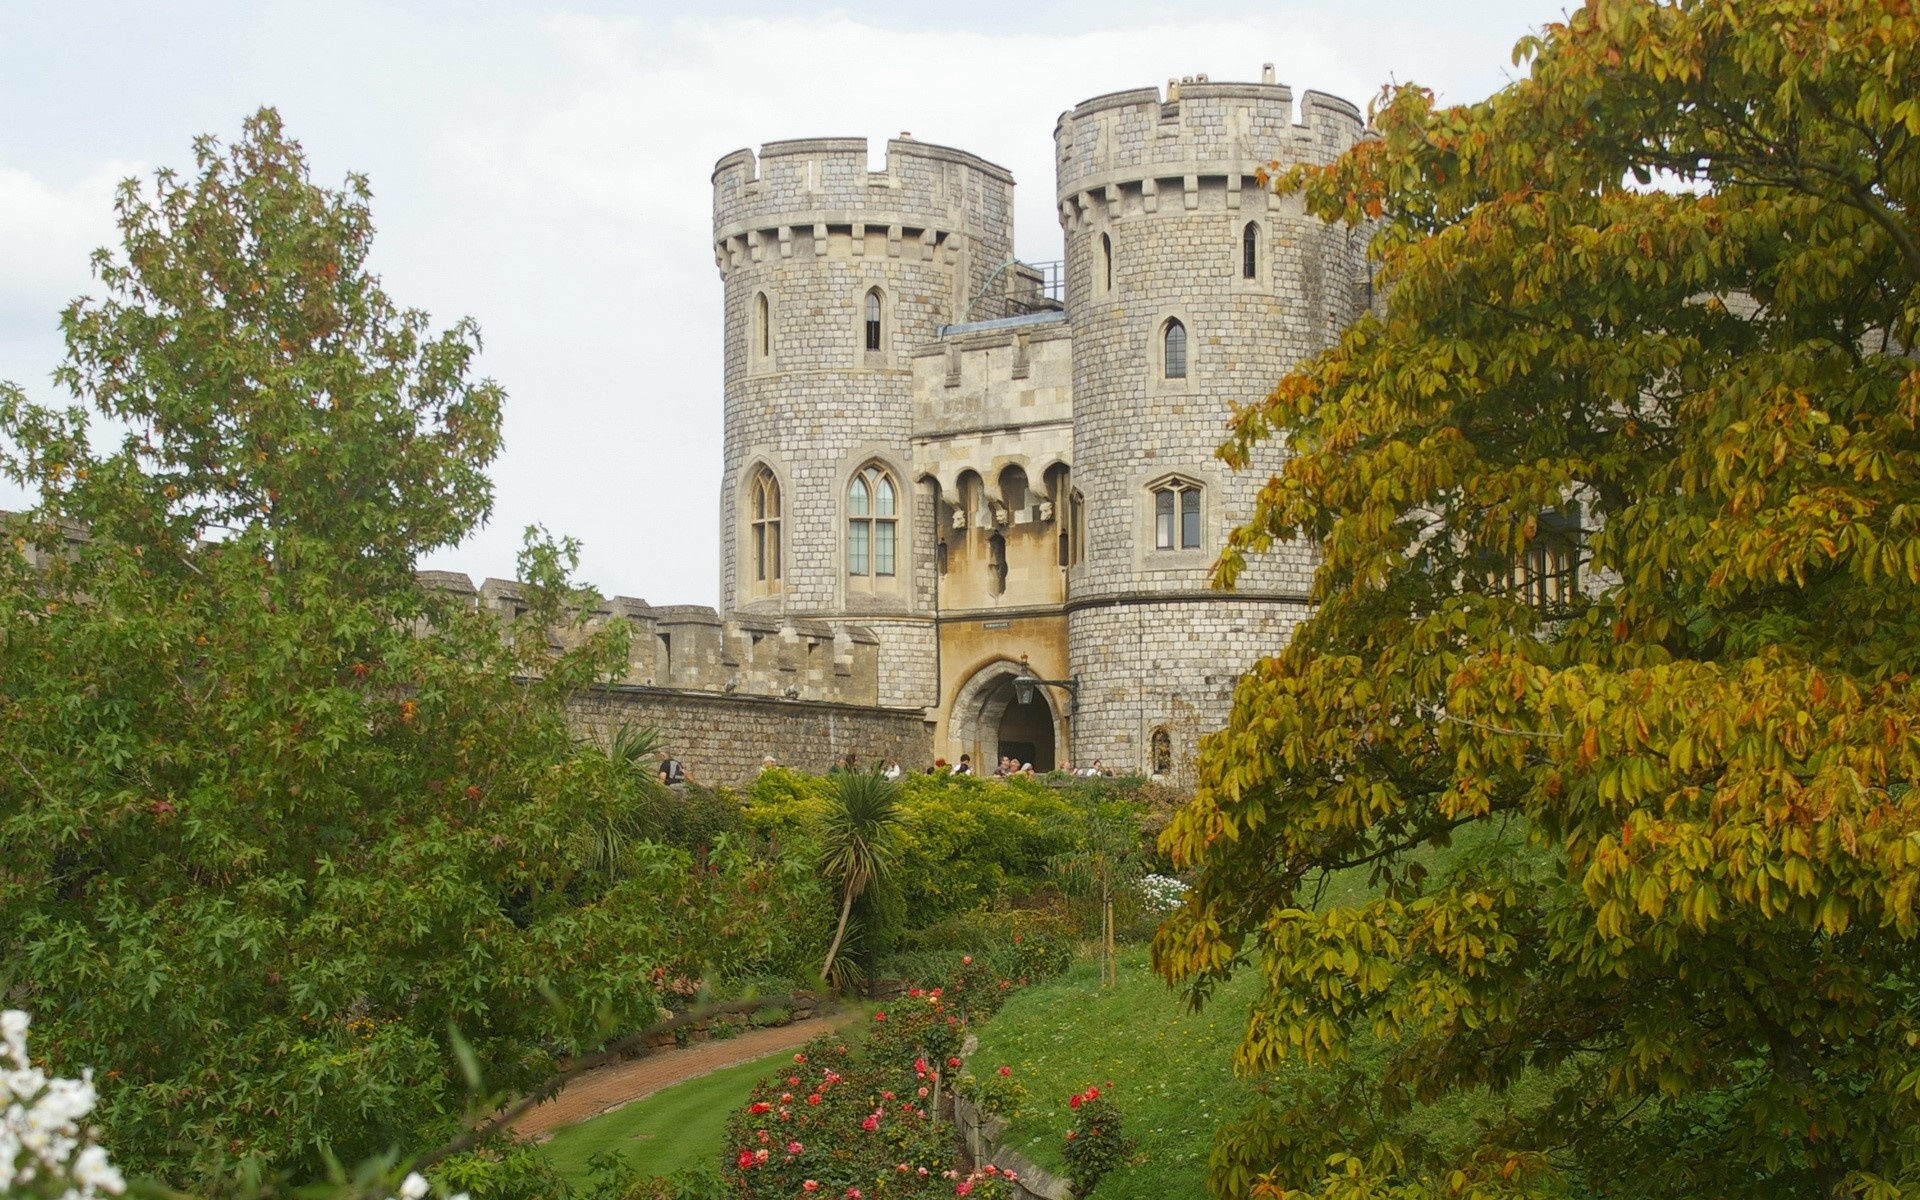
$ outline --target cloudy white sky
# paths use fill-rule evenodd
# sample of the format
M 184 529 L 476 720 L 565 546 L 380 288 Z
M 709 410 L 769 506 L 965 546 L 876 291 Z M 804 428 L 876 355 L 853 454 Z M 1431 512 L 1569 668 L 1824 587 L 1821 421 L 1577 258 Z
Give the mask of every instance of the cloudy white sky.
M 523 527 L 536 522 L 584 541 L 582 576 L 605 591 L 666 603 L 714 603 L 721 436 L 720 288 L 708 242 L 710 169 L 737 147 L 790 137 L 866 135 L 875 146 L 901 130 L 1008 165 L 1019 182 L 1018 253 L 1034 262 L 1061 256 L 1052 202 L 1051 131 L 1058 112 L 1096 94 L 1206 71 L 1216 80 L 1251 79 L 1271 60 L 1281 81 L 1366 102 L 1387 79 L 1420 81 L 1452 100 L 1479 99 L 1510 79 L 1513 43 L 1564 12 L 1565 0 L 1387 0 L 1200 4 L 1127 0 L 982 0 L 825 6 L 710 0 L 688 4 L 479 0 L 224 2 L 0 0 L 0 378 L 58 402 L 48 376 L 62 355 L 56 312 L 92 287 L 86 255 L 112 239 L 110 196 L 116 180 L 164 165 L 190 166 L 190 139 L 203 132 L 231 137 L 254 107 L 275 104 L 327 183 L 352 170 L 371 176 L 379 232 L 374 263 L 398 302 L 427 309 L 439 323 L 471 315 L 486 337 L 482 370 L 507 388 L 506 449 L 494 472 L 498 497 L 490 526 L 429 564 L 481 576 L 510 574 Z M 0 480 L 0 509 L 28 499 Z

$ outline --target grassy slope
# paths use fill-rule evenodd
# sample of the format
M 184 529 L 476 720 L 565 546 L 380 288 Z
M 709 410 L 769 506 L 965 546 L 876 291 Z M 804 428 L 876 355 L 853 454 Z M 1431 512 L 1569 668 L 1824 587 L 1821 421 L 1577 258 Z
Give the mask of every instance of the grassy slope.
M 666 1089 L 600 1117 L 561 1129 L 539 1150 L 570 1183 L 586 1180 L 588 1158 L 603 1150 L 619 1151 L 647 1175 L 664 1175 L 682 1168 L 718 1167 L 727 1116 L 744 1104 L 755 1082 L 792 1057 L 789 1050 L 726 1068 Z
M 980 1049 L 968 1066 L 977 1074 L 1010 1064 L 1031 1095 L 1004 1143 L 1051 1171 L 1063 1169 L 1060 1147 L 1071 1121 L 1065 1098 L 1088 1084 L 1114 1082 L 1127 1133 L 1138 1141 L 1137 1165 L 1112 1174 L 1099 1188 L 1100 1200 L 1206 1200 L 1205 1173 L 1214 1129 L 1240 1111 L 1251 1089 L 1231 1074 L 1231 1056 L 1243 1032 L 1248 1005 L 1258 991 L 1257 971 L 1243 967 L 1199 1015 L 1186 1011 L 1170 988 L 1150 971 L 1144 946 L 1122 950 L 1118 988 L 1102 992 L 1095 963 L 1083 960 L 1064 976 L 1018 993 L 1000 1014 L 979 1029 Z M 1498 1111 L 1499 1104 L 1482 1095 L 1454 1096 L 1409 1118 L 1409 1130 L 1442 1141 L 1455 1140 Z M 1412 856 L 1437 874 L 1449 869 L 1464 855 L 1497 839 L 1516 848 L 1522 835 L 1516 830 L 1469 829 L 1446 848 L 1423 847 Z M 1319 908 L 1364 903 L 1375 891 L 1365 870 L 1350 870 L 1329 878 L 1318 898 Z M 1512 1098 L 1527 1105 L 1544 1101 L 1544 1084 L 1529 1079 Z M 1357 1049 L 1363 1061 L 1372 1056 L 1364 1044 Z
M 1071 1117 L 1066 1101 L 1070 1092 L 1111 1082 L 1129 1134 L 1137 1140 L 1139 1164 L 1109 1176 L 1099 1187 L 1100 1200 L 1206 1200 L 1205 1167 L 1214 1127 L 1238 1109 L 1249 1092 L 1231 1073 L 1230 1062 L 1255 981 L 1243 973 L 1199 1015 L 1186 1011 L 1166 984 L 1148 971 L 1145 948 L 1123 949 L 1118 987 L 1101 990 L 1095 963 L 1082 960 L 1063 976 L 1015 995 L 1003 1011 L 979 1029 L 980 1047 L 968 1066 L 978 1074 L 1009 1065 L 1031 1094 L 1003 1143 L 1051 1171 L 1063 1169 L 1060 1148 Z

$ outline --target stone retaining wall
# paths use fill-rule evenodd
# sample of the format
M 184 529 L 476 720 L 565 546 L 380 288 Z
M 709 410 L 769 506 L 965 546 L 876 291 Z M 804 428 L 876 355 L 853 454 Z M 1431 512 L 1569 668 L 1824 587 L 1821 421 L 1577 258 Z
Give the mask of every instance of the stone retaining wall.
M 1012 1170 L 1017 1177 L 1012 1188 L 1013 1200 L 1072 1200 L 1072 1193 L 1066 1181 L 1042 1169 L 1020 1154 L 997 1144 L 1007 1127 L 1007 1122 L 1001 1117 L 983 1117 L 966 1098 L 955 1096 L 953 1103 L 954 1120 L 972 1164 L 976 1166 L 991 1162 L 1003 1170 Z
M 856 754 L 863 765 L 896 758 L 907 771 L 923 771 L 932 760 L 932 729 L 921 709 L 894 709 L 778 699 L 769 697 L 702 693 L 650 687 L 622 686 L 581 692 L 569 705 L 580 727 L 604 738 L 622 724 L 657 727 L 662 734 L 662 745 L 686 766 L 695 781 L 709 785 L 742 783 L 755 777 L 768 753 L 782 766 L 815 773 L 825 772 L 841 755 Z

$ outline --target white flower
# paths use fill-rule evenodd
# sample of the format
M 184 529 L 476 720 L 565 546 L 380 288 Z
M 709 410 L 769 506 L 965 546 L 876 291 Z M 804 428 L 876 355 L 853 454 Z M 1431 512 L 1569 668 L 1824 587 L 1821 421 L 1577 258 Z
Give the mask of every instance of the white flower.
M 96 1200 L 100 1194 L 119 1195 L 125 1191 L 125 1179 L 110 1163 L 106 1150 L 92 1143 L 78 1122 L 94 1108 L 97 1096 L 88 1072 L 79 1080 L 51 1078 L 31 1065 L 25 1041 L 31 1018 L 24 1011 L 0 1011 L 0 1037 L 4 1059 L 12 1062 L 13 1070 L 0 1070 L 0 1196 L 31 1186 L 34 1193 L 69 1200 Z
M 411 1172 L 402 1183 L 399 1190 L 400 1200 L 423 1200 L 430 1190 L 427 1180 L 417 1172 Z

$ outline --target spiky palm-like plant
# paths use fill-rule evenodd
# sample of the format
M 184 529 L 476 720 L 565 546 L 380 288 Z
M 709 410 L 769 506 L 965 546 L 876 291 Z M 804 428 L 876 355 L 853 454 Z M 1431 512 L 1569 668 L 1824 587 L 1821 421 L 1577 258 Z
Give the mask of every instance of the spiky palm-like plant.
M 844 939 L 854 902 L 875 883 L 884 880 L 898 856 L 898 835 L 906 820 L 900 806 L 901 786 L 876 771 L 839 774 L 823 825 L 823 841 L 820 860 L 821 873 L 838 887 L 842 901 L 836 931 L 822 968 L 822 977 L 829 976 Z

